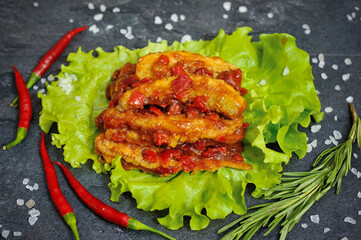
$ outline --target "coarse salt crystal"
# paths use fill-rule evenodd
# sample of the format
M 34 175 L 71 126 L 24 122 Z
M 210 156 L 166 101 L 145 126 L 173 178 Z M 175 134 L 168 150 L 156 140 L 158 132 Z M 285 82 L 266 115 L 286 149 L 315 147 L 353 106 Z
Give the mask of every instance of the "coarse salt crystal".
M 342 76 L 342 80 L 346 81 L 350 78 L 350 74 L 349 73 L 347 74 L 343 74 Z
M 345 64 L 347 65 L 351 65 L 352 63 L 352 62 L 350 58 L 346 58 L 344 61 Z
M 130 40 L 134 39 L 134 35 L 133 34 L 128 32 L 128 33 L 125 34 L 125 37 Z
M 310 153 L 312 151 L 312 147 L 311 144 L 307 144 L 308 149 L 307 147 L 307 153 Z
M 303 24 L 302 27 L 304 29 L 310 29 L 309 25 L 307 24 Z
M 88 3 L 88 9 L 93 10 L 95 8 L 93 3 Z
M 359 7 L 357 6 L 356 6 L 353 8 L 357 11 L 359 11 Z
M 289 74 L 289 72 L 290 72 L 288 67 L 286 66 L 283 71 L 283 76 L 285 76 Z
M 228 19 L 229 15 L 228 17 L 228 14 L 224 14 L 221 16 L 225 19 Z
M 31 226 L 35 224 L 38 219 L 36 216 L 32 216 L 30 217 L 29 217 L 28 221 Z
M 120 29 L 120 33 L 122 34 L 126 34 L 127 32 L 127 30 L 125 29 Z
M 323 79 L 325 80 L 329 77 L 325 74 L 327 73 L 321 73 L 322 80 Z
M 361 210 L 359 210 L 358 213 L 358 215 L 361 215 Z
M 337 115 L 335 115 L 334 118 L 335 121 L 339 120 L 338 119 Z
M 40 80 L 42 84 L 45 84 L 46 80 L 45 78 L 41 78 Z
M 263 79 L 258 83 L 263 86 L 267 84 L 265 83 L 267 83 L 265 79 Z
M 357 153 L 355 153 L 353 154 L 354 158 L 358 158 L 358 157 Z
M 118 7 L 114 7 L 116 8 L 113 8 L 112 12 L 115 13 L 119 13 L 120 12 L 120 8 Z
M 72 23 L 75 21 L 73 19 L 69 19 L 69 22 Z
M 172 14 L 170 18 L 172 20 L 170 21 L 177 22 L 178 22 L 178 15 L 174 13 L 175 14 Z
M 355 175 L 357 175 L 357 171 L 358 172 L 356 168 L 352 167 L 354 168 L 351 168 L 351 172 Z
M 339 85 L 335 85 L 335 90 L 340 91 L 340 89 L 341 89 Z
M 108 30 L 113 29 L 114 25 L 107 25 L 106 28 Z
M 32 209 L 28 211 L 28 213 L 30 216 L 34 216 L 35 217 L 40 216 L 40 211 L 34 208 L 32 208 Z
M 184 21 L 185 20 L 185 16 L 184 15 L 180 15 L 180 17 L 179 17 L 181 21 Z
M 271 12 L 270 11 L 267 15 L 267 17 L 271 19 L 272 18 L 274 17 L 274 14 Z
M 325 66 L 325 62 L 324 61 L 320 61 L 318 65 L 320 67 L 318 68 L 323 68 Z
M 56 80 L 54 79 L 56 78 L 51 75 L 50 74 L 47 78 L 48 81 L 51 81 Z
M 163 23 L 162 19 L 158 16 L 155 16 L 154 23 L 157 25 L 159 25 Z
M 316 64 L 317 62 L 318 64 L 318 59 L 314 57 L 313 59 L 312 57 L 312 63 Z
M 352 12 L 351 15 L 353 18 L 356 18 L 356 13 L 354 12 Z
M 331 140 L 327 139 L 326 141 L 325 139 L 325 144 L 328 145 L 330 145 L 332 143 Z
M 357 194 L 357 197 L 360 198 L 361 198 L 361 192 L 360 190 Z
M 249 9 L 245 6 L 240 6 L 238 9 L 240 13 L 246 13 L 248 10 Z
M 337 70 L 338 70 L 338 65 L 337 64 L 333 64 L 332 67 L 332 69 Z
M 25 185 L 29 183 L 29 179 L 28 178 L 24 178 L 23 181 L 23 185 Z
M 309 29 L 307 29 L 303 32 L 307 35 L 309 35 L 311 32 L 311 30 Z
M 326 107 L 325 110 L 326 113 L 329 113 L 333 111 L 333 108 L 331 107 Z
M 320 94 L 319 90 L 315 89 L 315 91 L 317 94 L 318 96 Z
M 338 140 L 342 138 L 342 134 L 337 130 L 335 130 L 334 129 L 333 134 L 336 140 L 337 139 Z
M 338 141 L 336 140 L 332 140 L 332 142 L 336 147 L 338 145 Z
M 25 204 L 29 209 L 33 207 L 34 205 L 35 207 L 35 201 L 33 199 L 29 199 L 31 200 L 28 200 Z
M 321 125 L 314 125 L 312 126 L 311 127 L 311 132 L 315 133 L 319 131 L 321 129 Z
M 33 88 L 35 90 L 39 89 L 38 88 L 38 86 L 34 85 Z
M 22 236 L 22 232 L 18 231 L 14 231 L 13 235 L 17 237 L 20 236 Z
M 161 37 L 157 37 L 156 42 L 158 43 L 162 41 L 162 38 Z
M 39 3 L 38 2 L 34 2 L 33 5 L 34 7 L 38 7 L 39 5 Z
M 348 21 L 352 21 L 353 19 L 351 15 L 347 14 L 346 16 L 347 16 Z
M 33 191 L 33 187 L 29 185 L 26 185 L 26 188 L 31 191 Z
M 103 4 L 100 5 L 100 10 L 101 12 L 105 12 L 107 8 L 107 7 Z
M 99 32 L 101 30 L 94 24 L 89 27 L 89 31 L 94 33 L 94 34 Z
M 321 52 L 318 56 L 318 58 L 320 62 L 324 62 L 325 58 L 324 54 L 322 53 Z
M 24 200 L 22 199 L 17 199 L 17 202 L 16 200 L 17 205 L 22 206 L 24 205 Z
M 324 227 L 324 233 L 326 233 L 330 231 L 330 228 L 326 227 L 325 229 Z
M 313 148 L 316 148 L 317 146 L 317 139 L 314 140 L 310 143 Z
M 354 220 L 354 219 L 350 217 L 347 217 L 343 220 L 346 222 L 352 224 L 356 224 L 356 220 Z
M 301 226 L 303 228 L 307 228 L 308 226 L 306 223 L 302 223 Z
M 357 173 L 357 178 L 361 178 L 361 172 L 359 170 Z
M 353 98 L 354 97 L 350 96 L 346 98 L 346 100 L 348 103 L 352 103 L 353 102 Z
M 187 42 L 192 40 L 192 37 L 190 35 L 186 34 L 183 36 L 182 36 L 181 41 L 184 45 L 185 42 Z
M 9 235 L 10 231 L 8 230 L 2 230 L 2 237 L 7 238 Z
M 231 2 L 225 2 L 223 3 L 223 7 L 226 11 L 230 11 L 231 7 Z
M 39 186 L 37 183 L 34 183 L 33 188 L 34 190 L 38 190 Z
M 173 27 L 171 23 L 167 23 L 165 26 L 165 29 L 170 31 L 171 29 L 172 31 Z
M 101 13 L 97 13 L 99 14 L 94 15 L 93 19 L 96 21 L 101 21 L 103 18 L 103 14 Z
M 316 215 L 312 215 L 310 216 L 310 220 L 314 223 L 318 224 L 320 220 L 319 216 L 317 213 Z

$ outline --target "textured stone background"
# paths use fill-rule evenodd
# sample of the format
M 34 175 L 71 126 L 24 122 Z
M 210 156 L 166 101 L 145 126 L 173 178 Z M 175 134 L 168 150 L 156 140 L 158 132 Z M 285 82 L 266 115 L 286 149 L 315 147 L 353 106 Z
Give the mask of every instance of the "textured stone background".
M 45 75 L 56 74 L 64 63 L 69 52 L 76 51 L 80 44 L 86 52 L 100 46 L 110 52 L 116 45 L 123 45 L 129 48 L 144 47 L 149 40 L 155 42 L 158 37 L 169 41 L 180 40 L 187 33 L 195 40 L 202 39 L 209 40 L 216 36 L 221 27 L 229 34 L 238 27 L 249 26 L 253 28 L 252 34 L 257 41 L 259 33 L 286 32 L 296 37 L 298 46 L 310 53 L 311 58 L 316 58 L 322 52 L 325 56 L 326 64 L 323 69 L 312 63 L 316 89 L 318 89 L 323 111 L 327 107 L 332 107 L 333 111 L 325 114 L 320 132 L 312 133 L 309 129 L 305 129 L 310 142 L 317 138 L 318 146 L 302 160 L 293 159 L 285 169 L 287 171 L 308 170 L 317 155 L 326 148 L 325 142 L 335 129 L 343 134 L 341 141 L 345 140 L 351 124 L 346 98 L 353 95 L 356 110 L 361 114 L 361 18 L 361 1 L 304 1 L 300 0 L 284 1 L 231 1 L 231 9 L 227 12 L 223 7 L 223 1 L 186 0 L 182 1 L 127 1 L 93 0 L 94 10 L 88 8 L 88 1 L 52 0 L 39 0 L 36 8 L 33 0 L 1 0 L 0 8 L 0 146 L 10 142 L 16 135 L 18 111 L 7 106 L 17 94 L 11 64 L 15 64 L 26 79 L 40 58 L 69 30 L 79 26 L 96 24 L 100 30 L 97 34 L 87 31 L 79 34 Z M 25 141 L 18 146 L 0 153 L 0 233 L 4 235 L 4 230 L 10 230 L 8 239 L 73 239 L 72 233 L 61 219 L 50 199 L 47 189 L 39 152 L 39 141 L 41 132 L 38 126 L 38 118 L 41 106 L 36 92 L 46 85 L 38 82 L 38 90 L 30 90 L 33 101 L 34 112 L 29 134 Z M 341 239 L 346 236 L 349 240 L 361 239 L 361 216 L 357 214 L 361 209 L 361 200 L 356 194 L 361 191 L 361 180 L 351 173 L 344 178 L 340 194 L 336 195 L 332 190 L 307 212 L 289 235 L 289 239 Z M 180 239 L 218 239 L 217 230 L 238 217 L 232 214 L 225 219 L 211 221 L 210 226 L 201 231 L 190 231 L 187 218 L 183 228 L 177 231 L 166 230 L 155 220 L 164 212 L 145 212 L 136 208 L 136 204 L 129 194 L 123 194 L 120 205 L 109 201 L 108 176 L 95 174 L 88 163 L 81 169 L 72 169 L 73 173 L 88 190 L 108 204 Z M 62 189 L 76 211 L 81 239 L 160 239 L 157 235 L 146 232 L 129 231 L 104 221 L 90 211 L 78 200 L 65 181 L 62 175 L 58 174 Z M 33 227 L 28 222 L 28 207 L 16 205 L 16 199 L 35 200 L 35 207 L 41 214 Z M 48 145 L 49 153 L 52 159 L 62 161 L 62 150 Z M 99 5 L 104 3 L 107 8 L 102 21 L 96 22 L 92 17 L 99 12 Z M 127 39 L 119 30 L 131 25 L 135 39 Z M 25 177 L 30 179 L 30 186 L 38 182 L 39 190 L 29 191 L 22 182 Z M 353 157 L 352 166 L 361 172 L 361 155 L 358 151 L 358 158 Z M 172 22 L 169 17 L 174 13 L 186 16 L 185 21 Z M 245 196 L 248 207 L 260 201 L 250 197 L 250 189 Z M 275 239 L 278 235 L 276 231 L 266 237 L 262 238 L 262 231 L 254 239 Z M 320 214 L 320 223 L 316 224 L 310 221 L 310 215 Z M 351 217 L 357 221 L 356 225 L 344 222 L 344 217 Z M 160 16 L 163 21 L 159 26 L 154 23 L 154 16 Z M 308 24 L 311 30 L 311 34 L 306 34 L 302 24 Z M 174 30 L 165 30 L 165 23 L 172 23 Z M 244 13 L 239 12 L 239 6 L 247 6 L 248 11 Z M 347 65 L 343 62 L 346 57 L 352 59 L 352 65 Z M 347 81 L 342 81 L 342 74 L 351 74 Z M 113 7 L 119 7 L 120 13 L 112 13 Z M 17 237 L 12 234 L 19 230 L 23 236 Z M 332 64 L 338 64 L 338 71 L 332 69 Z M 320 73 L 326 73 L 328 78 L 323 80 Z M 114 28 L 106 31 L 106 26 L 112 24 Z M 335 85 L 340 85 L 341 91 L 335 90 Z M 327 233 L 323 233 L 326 227 L 332 229 Z M 307 224 L 308 228 L 302 228 L 301 223 Z M 268 17 L 269 12 L 273 12 L 273 18 Z M 228 18 L 224 19 L 223 14 L 227 14 Z M 51 142 L 48 135 L 47 142 Z

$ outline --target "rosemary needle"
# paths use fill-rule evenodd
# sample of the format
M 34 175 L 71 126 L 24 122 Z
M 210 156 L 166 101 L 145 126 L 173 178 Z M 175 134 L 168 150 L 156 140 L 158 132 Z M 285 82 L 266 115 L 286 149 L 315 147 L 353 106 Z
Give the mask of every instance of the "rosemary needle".
M 343 176 L 346 176 L 351 167 L 352 147 L 353 143 L 357 140 L 357 144 L 361 151 L 361 121 L 351 102 L 350 107 L 353 120 L 353 124 L 348 137 L 347 141 L 329 149 L 324 150 L 316 159 L 313 165 L 313 169 L 308 172 L 286 172 L 282 174 L 287 177 L 281 178 L 281 183 L 265 191 L 265 199 L 274 201 L 248 208 L 256 210 L 239 218 L 233 222 L 220 229 L 217 233 L 223 233 L 238 224 L 238 226 L 223 236 L 223 240 L 239 239 L 243 236 L 243 240 L 248 240 L 262 227 L 267 227 L 270 229 L 263 235 L 265 236 L 273 230 L 277 225 L 281 224 L 280 239 L 286 239 L 287 234 L 291 231 L 294 226 L 314 203 L 318 200 L 333 187 L 336 186 L 336 194 L 340 190 Z

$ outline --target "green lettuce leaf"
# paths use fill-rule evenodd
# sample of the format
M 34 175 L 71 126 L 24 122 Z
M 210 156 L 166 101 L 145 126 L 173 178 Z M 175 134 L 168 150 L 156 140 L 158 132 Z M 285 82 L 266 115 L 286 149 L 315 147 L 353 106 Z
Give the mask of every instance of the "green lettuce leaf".
M 296 47 L 295 38 L 287 34 L 260 34 L 260 42 L 252 42 L 249 33 L 251 29 L 243 26 L 230 35 L 221 30 L 217 37 L 210 41 L 193 41 L 183 44 L 176 42 L 169 46 L 165 40 L 160 43 L 149 43 L 145 48 L 132 50 L 119 46 L 112 52 L 105 52 L 100 48 L 95 49 L 99 56 L 93 57 L 93 51 L 86 53 L 79 48 L 78 53 L 71 53 L 68 58 L 69 65 L 62 67 L 57 80 L 48 85 L 46 96 L 39 93 L 43 106 L 40 118 L 40 126 L 47 133 L 54 122 L 58 123 L 58 133 L 52 134 L 53 144 L 59 147 L 64 146 L 64 159 L 74 167 L 79 167 L 89 159 L 94 160 L 93 169 L 97 172 L 110 172 L 111 201 L 119 201 L 119 196 L 125 192 L 131 192 L 137 203 L 137 207 L 148 211 L 168 209 L 168 214 L 162 218 L 158 219 L 160 223 L 170 229 L 177 229 L 183 226 L 183 216 L 190 216 L 190 229 L 197 230 L 205 228 L 211 219 L 225 218 L 231 212 L 243 215 L 246 211 L 244 200 L 244 194 L 247 184 L 251 183 L 255 185 L 253 196 L 258 197 L 262 195 L 263 190 L 280 182 L 282 163 L 287 163 L 294 152 L 300 158 L 305 156 L 307 148 L 306 135 L 298 130 L 299 126 L 308 127 L 312 116 L 317 123 L 322 119 L 321 106 L 314 87 L 308 53 Z M 161 52 L 169 50 L 183 50 L 198 53 L 207 56 L 219 56 L 223 59 L 240 67 L 244 73 L 243 85 L 249 92 L 245 96 L 248 106 L 244 114 L 245 120 L 249 125 L 244 142 L 244 157 L 246 162 L 253 165 L 252 171 L 223 168 L 215 172 L 181 173 L 165 178 L 134 170 L 125 172 L 120 162 L 120 157 L 113 160 L 112 166 L 99 164 L 94 149 L 94 140 L 99 132 L 94 123 L 94 119 L 102 110 L 107 108 L 108 101 L 105 97 L 105 90 L 114 71 L 128 62 L 135 63 L 139 57 L 152 52 Z M 267 144 L 277 142 L 282 152 L 269 149 Z

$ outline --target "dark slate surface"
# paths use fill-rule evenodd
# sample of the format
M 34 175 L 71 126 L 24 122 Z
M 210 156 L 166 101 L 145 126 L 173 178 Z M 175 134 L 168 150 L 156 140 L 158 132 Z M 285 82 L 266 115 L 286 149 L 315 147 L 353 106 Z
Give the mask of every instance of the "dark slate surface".
M 100 3 L 104 3 L 107 7 L 103 20 L 95 23 L 101 30 L 96 34 L 87 31 L 78 35 L 68 47 L 64 53 L 45 75 L 56 74 L 64 63 L 68 53 L 76 50 L 81 45 L 84 50 L 88 51 L 100 46 L 109 51 L 115 46 L 121 44 L 129 48 L 136 48 L 145 46 L 149 40 L 155 42 L 158 36 L 169 41 L 180 40 L 184 34 L 190 34 L 194 40 L 202 39 L 211 40 L 222 27 L 229 34 L 238 27 L 250 25 L 255 40 L 260 33 L 286 32 L 296 37 L 298 46 L 310 53 L 312 59 L 320 53 L 324 53 L 326 65 L 322 69 L 313 63 L 313 72 L 323 110 L 327 107 L 332 107 L 333 111 L 325 114 L 320 132 L 312 133 L 310 129 L 305 129 L 310 142 L 317 138 L 318 146 L 302 160 L 292 159 L 289 165 L 285 167 L 285 171 L 308 170 L 316 156 L 326 147 L 325 142 L 335 129 L 344 134 L 341 141 L 345 140 L 351 124 L 346 100 L 347 96 L 353 96 L 356 109 L 361 115 L 361 20 L 360 1 L 305 1 L 299 0 L 270 2 L 260 1 L 232 1 L 231 11 L 227 12 L 222 6 L 223 2 L 195 0 L 185 1 L 123 1 L 94 0 L 95 10 L 88 10 L 88 1 L 54 0 L 38 0 L 39 6 L 35 8 L 32 0 L 1 0 L 0 7 L 0 146 L 8 143 L 15 137 L 17 124 L 18 110 L 7 107 L 16 94 L 13 71 L 10 66 L 14 63 L 26 79 L 43 54 L 65 33 L 75 27 L 94 24 L 93 15 L 99 12 Z M 30 90 L 34 106 L 34 114 L 27 139 L 18 146 L 0 153 L 0 235 L 10 231 L 8 239 L 73 239 L 72 233 L 61 219 L 50 199 L 47 189 L 38 148 L 41 131 L 38 125 L 38 118 L 41 107 L 36 90 Z M 361 239 L 361 216 L 357 214 L 361 209 L 361 199 L 356 196 L 361 189 L 361 180 L 351 173 L 344 178 L 340 194 L 336 195 L 332 190 L 307 212 L 289 235 L 289 239 L 341 239 L 346 236 L 349 240 Z M 71 169 L 75 176 L 95 195 L 107 203 L 141 220 L 145 223 L 162 230 L 180 239 L 219 239 L 216 230 L 238 217 L 232 214 L 225 219 L 211 221 L 210 226 L 201 231 L 190 231 L 187 218 L 183 228 L 177 231 L 169 231 L 157 223 L 156 217 L 162 216 L 165 212 L 145 212 L 136 208 L 136 204 L 129 194 L 123 194 L 120 205 L 109 201 L 108 176 L 95 174 L 88 163 L 81 169 Z M 70 201 L 77 214 L 79 232 L 82 239 L 160 239 L 157 235 L 144 232 L 129 231 L 104 221 L 92 213 L 78 200 L 65 181 L 62 175 L 58 174 L 63 191 Z M 35 207 L 41 214 L 33 227 L 28 222 L 28 207 L 16 205 L 16 199 L 35 200 Z M 169 31 L 164 28 L 172 13 L 184 14 L 186 18 L 183 22 L 173 23 L 174 30 Z M 47 138 L 49 153 L 53 160 L 63 161 L 62 150 L 51 146 L 49 136 Z M 129 40 L 122 35 L 119 30 L 132 25 L 135 39 Z M 39 190 L 29 191 L 22 183 L 24 178 L 30 178 L 30 186 L 38 182 Z M 358 158 L 353 157 L 352 166 L 361 171 L 361 155 L 358 151 Z M 245 202 L 250 206 L 259 202 L 251 197 L 248 189 Z M 254 239 L 275 239 L 278 235 L 277 231 L 264 238 L 259 233 Z M 319 214 L 321 223 L 317 224 L 310 222 L 310 215 Z M 164 24 L 154 25 L 154 18 L 158 14 L 162 19 Z M 349 216 L 356 220 L 356 225 L 344 222 L 344 218 Z M 312 34 L 304 34 L 303 24 L 309 24 Z M 240 5 L 248 6 L 248 11 L 242 14 L 237 10 Z M 342 74 L 351 73 L 350 80 L 342 81 Z M 345 65 L 344 58 L 352 59 L 352 65 Z M 119 7 L 121 12 L 116 14 L 111 11 L 115 7 Z M 115 26 L 112 30 L 104 30 L 109 23 Z M 326 81 L 320 77 L 323 72 L 329 77 Z M 331 68 L 332 64 L 338 64 L 337 72 Z M 23 233 L 21 237 L 13 236 L 16 231 Z M 341 91 L 335 91 L 335 85 L 340 85 Z M 40 83 L 36 84 L 41 90 L 45 85 Z M 324 233 L 325 226 L 331 229 L 328 233 Z M 266 17 L 269 12 L 274 14 L 273 18 Z M 222 14 L 229 14 L 228 20 L 223 18 Z M 301 223 L 307 224 L 308 228 L 302 228 Z M 347 19 L 348 13 L 353 20 Z M 70 24 L 69 19 L 75 20 Z M 352 18 L 353 11 L 356 16 Z

